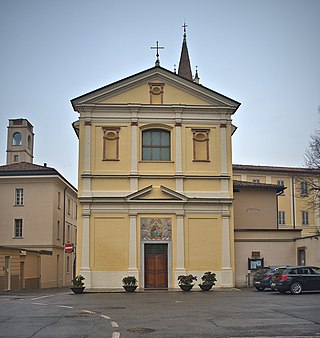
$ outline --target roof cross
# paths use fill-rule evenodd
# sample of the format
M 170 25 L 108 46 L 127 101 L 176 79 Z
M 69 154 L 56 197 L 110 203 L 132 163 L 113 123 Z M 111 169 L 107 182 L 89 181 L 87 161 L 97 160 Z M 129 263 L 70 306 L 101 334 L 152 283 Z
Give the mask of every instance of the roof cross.
M 157 53 L 156 51 L 156 56 L 157 58 L 155 64 L 156 66 L 160 66 L 159 53 L 159 49 L 164 49 L 164 47 L 160 47 L 158 41 L 156 41 L 156 46 L 154 47 L 149 47 L 152 49 L 156 49 Z
M 182 26 L 184 29 L 184 33 L 186 33 L 186 29 L 188 26 L 184 21 L 184 25 Z

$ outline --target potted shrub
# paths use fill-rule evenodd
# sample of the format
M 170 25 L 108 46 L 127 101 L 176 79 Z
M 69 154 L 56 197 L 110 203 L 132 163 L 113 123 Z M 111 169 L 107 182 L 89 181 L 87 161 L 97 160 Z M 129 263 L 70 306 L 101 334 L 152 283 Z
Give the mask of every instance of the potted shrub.
M 199 284 L 200 287 L 202 291 L 210 291 L 213 286 L 215 285 L 216 279 L 216 274 L 212 272 L 208 271 L 209 272 L 205 272 L 201 278 L 202 282 L 203 283 Z
M 197 280 L 197 277 L 192 275 L 193 274 L 188 274 L 190 275 L 182 275 L 178 276 L 178 283 L 180 287 L 183 291 L 190 291 L 194 285 L 194 283 L 193 282 Z
M 136 290 L 138 281 L 137 280 L 135 276 L 127 276 L 122 279 L 123 287 L 127 292 L 134 292 Z
M 72 278 L 71 285 L 71 290 L 76 294 L 78 294 L 83 293 L 83 292 L 85 288 L 83 281 L 86 279 L 81 275 L 77 275 L 73 280 Z

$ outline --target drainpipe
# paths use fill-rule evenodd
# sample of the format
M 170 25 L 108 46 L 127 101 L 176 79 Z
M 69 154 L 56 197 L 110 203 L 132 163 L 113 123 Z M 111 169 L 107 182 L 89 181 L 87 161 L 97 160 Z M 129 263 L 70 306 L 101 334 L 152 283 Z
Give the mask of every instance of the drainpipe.
M 296 226 L 296 217 L 295 213 L 296 215 L 295 206 L 295 190 L 294 177 L 292 177 L 291 179 L 292 185 L 291 183 L 292 187 L 292 206 L 293 222 L 293 227 L 295 230 Z
M 67 186 L 64 190 L 63 205 L 64 206 L 63 209 L 63 247 L 65 244 L 65 227 L 66 215 L 65 211 L 66 207 L 65 208 L 66 196 L 66 191 L 68 187 Z

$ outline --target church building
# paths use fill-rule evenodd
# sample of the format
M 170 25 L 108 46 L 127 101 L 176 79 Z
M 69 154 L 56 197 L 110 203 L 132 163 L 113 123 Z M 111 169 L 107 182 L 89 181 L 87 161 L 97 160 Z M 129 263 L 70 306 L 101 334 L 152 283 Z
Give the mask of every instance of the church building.
M 79 112 L 79 120 L 73 124 L 79 139 L 79 191 L 78 250 L 77 254 L 78 270 L 86 279 L 86 287 L 91 288 L 108 288 L 121 287 L 121 279 L 127 275 L 137 276 L 140 288 L 172 288 L 177 286 L 177 277 L 182 274 L 194 274 L 198 276 L 209 270 L 216 272 L 219 286 L 234 286 L 233 194 L 231 136 L 235 129 L 232 123 L 232 116 L 241 104 L 200 84 L 198 74 L 192 76 L 185 31 L 178 73 L 161 68 L 158 52 L 155 66 L 151 68 L 71 100 L 74 111 Z
M 216 272 L 217 287 L 230 287 L 247 285 L 250 278 L 247 274 L 251 263 L 253 269 L 263 264 L 296 264 L 297 238 L 301 237 L 301 228 L 287 226 L 280 229 L 278 225 L 278 196 L 284 196 L 285 180 L 278 175 L 271 179 L 272 174 L 265 172 L 266 181 L 258 171 L 261 182 L 245 168 L 232 165 L 232 136 L 236 129 L 232 122 L 232 117 L 239 107 L 240 103 L 200 84 L 198 73 L 192 74 L 184 26 L 184 33 L 178 71 L 170 71 L 160 66 L 158 42 L 155 66 L 71 100 L 73 108 L 80 116 L 73 126 L 79 139 L 79 155 L 77 272 L 85 277 L 85 284 L 88 289 L 110 288 L 121 288 L 123 276 L 134 276 L 139 280 L 139 289 L 168 289 L 178 287 L 178 275 L 189 274 L 197 275 L 199 281 L 204 271 Z M 312 233 L 308 243 L 314 238 Z

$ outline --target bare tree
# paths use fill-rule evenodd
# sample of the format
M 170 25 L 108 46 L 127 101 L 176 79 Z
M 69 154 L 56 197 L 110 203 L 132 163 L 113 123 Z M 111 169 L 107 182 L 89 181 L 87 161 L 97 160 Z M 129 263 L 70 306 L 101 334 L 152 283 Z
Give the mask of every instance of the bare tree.
M 307 188 L 308 202 L 309 206 L 319 207 L 320 189 L 320 131 L 318 128 L 311 136 L 308 147 L 305 153 L 305 164 L 308 169 L 310 169 L 310 174 L 299 178 L 300 184 L 304 184 L 300 182 L 306 182 Z M 320 113 L 320 104 L 318 107 L 318 113 Z

